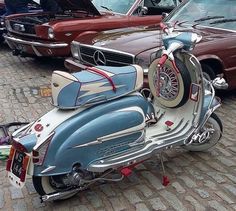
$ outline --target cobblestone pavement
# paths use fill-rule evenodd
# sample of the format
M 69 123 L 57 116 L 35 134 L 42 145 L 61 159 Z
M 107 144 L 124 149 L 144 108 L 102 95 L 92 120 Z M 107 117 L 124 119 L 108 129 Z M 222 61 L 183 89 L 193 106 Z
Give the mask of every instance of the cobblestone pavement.
M 155 157 L 136 168 L 131 176 L 118 183 L 111 183 L 101 184 L 83 192 L 78 194 L 72 198 L 64 201 L 56 202 L 41 203 L 37 194 L 29 178 L 25 186 L 21 191 L 10 186 L 5 176 L 5 163 L 0 160 L 0 209 L 5 210 L 74 210 L 84 211 L 91 210 L 113 210 L 117 211 L 122 210 L 138 210 L 142 211 L 151 210 L 175 210 L 179 211 L 190 210 L 195 210 L 199 211 L 208 210 L 227 211 L 236 210 L 236 142 L 235 138 L 236 124 L 236 92 L 234 91 L 223 96 L 223 105 L 217 112 L 222 119 L 224 127 L 224 134 L 221 142 L 209 151 L 204 153 L 191 153 L 178 149 L 170 151 L 165 155 L 165 162 L 167 173 L 172 183 L 166 187 L 161 186 L 161 171 L 159 165 L 159 159 Z M 52 108 L 49 97 L 42 97 L 42 95 L 47 96 L 47 87 L 49 87 L 52 70 L 63 68 L 63 61 L 59 60 L 37 61 L 32 59 L 28 59 L 13 57 L 6 46 L 1 46 L 0 49 L 0 124 L 17 120 L 20 121 L 29 121 L 33 120 Z

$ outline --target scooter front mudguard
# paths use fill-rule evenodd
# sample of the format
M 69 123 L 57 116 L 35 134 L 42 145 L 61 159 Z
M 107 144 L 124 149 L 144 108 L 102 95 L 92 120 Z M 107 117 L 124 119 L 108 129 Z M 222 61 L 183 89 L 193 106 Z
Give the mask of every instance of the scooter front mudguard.
M 46 176 L 62 174 L 71 172 L 73 165 L 78 164 L 85 170 L 91 162 L 123 152 L 136 149 L 144 144 L 144 139 L 145 117 L 150 108 L 151 104 L 146 101 L 143 97 L 138 94 L 128 96 L 112 101 L 88 108 L 65 121 L 54 130 L 55 133 L 48 147 L 46 156 L 44 159 L 43 165 L 34 165 L 34 176 Z

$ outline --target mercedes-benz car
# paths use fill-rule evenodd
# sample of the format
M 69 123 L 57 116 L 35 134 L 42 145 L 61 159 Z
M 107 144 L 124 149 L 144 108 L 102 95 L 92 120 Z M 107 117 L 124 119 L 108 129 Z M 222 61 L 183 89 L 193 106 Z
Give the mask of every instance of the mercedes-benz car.
M 15 55 L 32 56 L 40 57 L 45 56 L 50 57 L 54 56 L 61 57 L 66 57 L 70 55 L 70 44 L 77 36 L 81 35 L 88 40 L 93 35 L 100 31 L 104 30 L 143 25 L 150 25 L 155 23 L 159 23 L 162 19 L 161 12 L 170 12 L 177 4 L 180 0 L 92 0 L 55 0 L 61 8 L 57 13 L 47 13 L 24 15 L 18 15 L 7 17 L 5 22 L 8 34 L 4 37 Z
M 202 35 L 203 39 L 194 49 L 193 52 L 197 57 L 201 63 L 204 74 L 207 79 L 214 79 L 217 74 L 223 73 L 228 83 L 230 88 L 236 88 L 236 4 L 236 0 L 214 0 L 210 1 L 200 0 L 190 0 L 185 2 L 170 13 L 164 20 L 165 24 L 176 25 L 176 30 L 193 30 Z M 103 65 L 120 66 L 132 64 L 140 64 L 147 73 L 151 61 L 157 57 L 156 52 L 162 48 L 162 30 L 156 26 L 152 27 L 137 27 L 120 30 L 105 31 L 100 33 L 89 42 L 79 42 L 82 39 L 73 41 L 71 48 L 73 56 L 73 58 L 66 60 L 65 64 L 68 69 L 75 71 L 81 67 L 77 64 L 96 65 Z M 182 24 L 176 24 L 177 21 Z

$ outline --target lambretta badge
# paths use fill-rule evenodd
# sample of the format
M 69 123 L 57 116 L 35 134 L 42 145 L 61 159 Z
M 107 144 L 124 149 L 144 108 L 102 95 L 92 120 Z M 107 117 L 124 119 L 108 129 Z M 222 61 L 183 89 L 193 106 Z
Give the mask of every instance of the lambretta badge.
M 13 26 L 13 28 L 15 31 L 24 32 L 25 32 L 25 28 L 23 24 L 19 24 L 15 23 Z

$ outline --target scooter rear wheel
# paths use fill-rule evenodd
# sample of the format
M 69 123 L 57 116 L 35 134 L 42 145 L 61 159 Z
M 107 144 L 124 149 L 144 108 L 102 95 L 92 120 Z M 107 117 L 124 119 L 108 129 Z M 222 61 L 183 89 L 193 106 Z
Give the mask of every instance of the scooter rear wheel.
M 183 147 L 186 149 L 190 151 L 205 151 L 217 144 L 220 139 L 222 135 L 223 129 L 222 123 L 218 116 L 214 113 L 212 113 L 205 125 L 202 132 L 203 132 L 207 129 L 214 129 L 213 133 L 210 133 L 210 134 L 209 138 L 202 143 L 196 143 L 194 142 L 191 144 Z
M 57 192 L 63 191 L 63 188 L 58 189 L 54 187 L 53 188 L 52 181 L 52 177 L 46 176 L 43 177 L 33 176 L 32 179 L 34 187 L 38 194 L 41 196 Z M 64 200 L 69 198 L 77 194 L 78 193 L 75 193 L 71 194 L 57 200 Z

